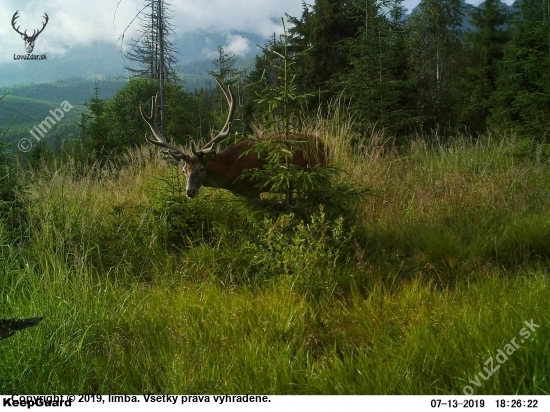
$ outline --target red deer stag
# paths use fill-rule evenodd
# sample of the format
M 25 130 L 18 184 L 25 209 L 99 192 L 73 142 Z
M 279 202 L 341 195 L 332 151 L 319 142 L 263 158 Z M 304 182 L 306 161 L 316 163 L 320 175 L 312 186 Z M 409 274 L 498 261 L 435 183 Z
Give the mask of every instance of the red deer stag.
M 158 94 L 152 97 L 150 117 L 145 115 L 140 104 L 140 113 L 149 126 L 155 139 L 152 139 L 145 135 L 147 141 L 162 148 L 163 159 L 176 166 L 181 166 L 187 178 L 186 195 L 190 198 L 196 197 L 201 186 L 226 189 L 236 194 L 248 196 L 256 196 L 260 194 L 259 182 L 247 176 L 240 177 L 246 169 L 261 169 L 266 163 L 265 156 L 260 156 L 252 151 L 247 151 L 257 142 L 253 141 L 242 141 L 229 146 L 224 150 L 218 153 L 214 150 L 215 146 L 230 135 L 230 129 L 236 107 L 236 100 L 232 91 L 217 78 L 215 79 L 223 92 L 229 104 L 229 113 L 225 124 L 221 131 L 207 143 L 197 150 L 195 143 L 191 141 L 191 154 L 186 153 L 166 141 L 156 126 L 156 116 L 158 105 Z M 296 151 L 290 163 L 302 168 L 307 168 L 324 164 L 326 156 L 323 143 L 317 138 L 301 134 L 293 134 L 288 137 L 293 140 L 310 140 L 312 144 L 312 150 Z M 269 138 L 273 140 L 284 140 L 284 135 L 277 135 Z

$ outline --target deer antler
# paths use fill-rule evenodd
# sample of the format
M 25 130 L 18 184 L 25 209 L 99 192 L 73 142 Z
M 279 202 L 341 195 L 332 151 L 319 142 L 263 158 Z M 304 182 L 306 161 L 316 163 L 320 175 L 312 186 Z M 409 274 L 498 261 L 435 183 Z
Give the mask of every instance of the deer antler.
M 145 134 L 146 140 L 153 144 L 163 148 L 161 152 L 166 156 L 162 158 L 173 164 L 177 164 L 182 160 L 190 163 L 190 156 L 186 154 L 178 148 L 168 143 L 157 128 L 156 123 L 156 118 L 158 106 L 158 102 L 159 92 L 152 99 L 150 116 L 146 116 L 140 104 L 140 111 L 143 118 L 148 124 L 156 140 L 151 139 Z M 216 144 L 229 136 L 231 123 L 235 114 L 236 104 L 236 100 L 234 95 L 230 88 L 224 85 L 220 79 L 216 77 L 216 81 L 222 90 L 229 104 L 229 113 L 225 124 L 218 134 L 207 143 L 197 150 L 193 141 L 191 141 L 191 147 L 193 155 L 197 157 L 201 157 L 211 152 Z
M 18 30 L 20 26 L 16 27 L 15 28 L 16 20 L 19 16 L 18 15 L 18 11 L 16 11 L 12 18 L 12 19 L 11 23 L 13 28 L 16 32 L 22 36 L 28 37 L 26 33 L 26 29 L 24 33 Z
M 197 152 L 195 149 L 194 143 L 192 141 L 192 150 L 196 157 L 200 153 L 206 154 L 210 153 L 214 146 L 229 136 L 230 132 L 230 127 L 233 120 L 235 114 L 236 104 L 236 100 L 234 95 L 230 87 L 224 85 L 220 79 L 216 77 L 216 81 L 219 86 L 224 94 L 226 98 L 229 105 L 229 111 L 227 119 L 225 124 L 218 134 L 207 143 Z
M 162 147 L 161 153 L 164 155 L 163 159 L 174 165 L 178 165 L 180 160 L 185 160 L 189 161 L 190 157 L 183 152 L 178 148 L 168 143 L 157 128 L 156 123 L 157 110 L 158 108 L 159 92 L 156 95 L 152 97 L 151 108 L 151 116 L 146 116 L 140 103 L 140 112 L 143 118 L 149 126 L 156 140 L 150 139 L 146 134 L 145 136 L 146 140 L 155 145 Z
M 15 31 L 22 36 L 25 40 L 29 40 L 31 41 L 36 40 L 36 39 L 40 33 L 44 30 L 49 20 L 47 13 L 44 13 L 45 22 L 43 22 L 43 26 L 37 33 L 37 30 L 33 30 L 33 34 L 30 36 L 27 35 L 27 31 L 26 29 L 24 33 L 19 30 L 20 25 L 16 28 L 15 26 L 17 18 L 19 18 L 18 13 L 18 11 L 16 11 L 12 18 L 11 24 Z
M 36 30 L 33 30 L 33 35 L 29 38 L 33 39 L 36 39 L 40 33 L 44 30 L 49 20 L 47 13 L 44 13 L 45 23 L 44 21 L 43 26 L 37 33 Z M 35 33 L 36 31 L 36 35 Z

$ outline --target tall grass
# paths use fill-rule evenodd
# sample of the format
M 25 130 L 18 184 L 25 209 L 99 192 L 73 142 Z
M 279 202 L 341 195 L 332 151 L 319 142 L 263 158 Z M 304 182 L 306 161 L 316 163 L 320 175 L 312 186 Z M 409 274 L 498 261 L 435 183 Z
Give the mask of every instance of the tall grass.
M 129 162 L 83 171 L 75 164 L 42 165 L 24 177 L 27 227 L 20 238 L 2 247 L 1 317 L 45 316 L 41 324 L 0 343 L 0 393 L 219 393 L 344 394 L 460 394 L 483 369 L 485 361 L 517 336 L 528 320 L 540 325 L 493 375 L 474 388 L 476 394 L 549 394 L 550 290 L 548 271 L 549 239 L 550 173 L 543 159 L 517 156 L 518 141 L 489 136 L 474 140 L 463 137 L 446 146 L 428 147 L 419 139 L 406 149 L 398 148 L 375 127 L 369 136 L 354 135 L 352 120 L 336 106 L 329 119 L 317 118 L 308 128 L 328 143 L 333 164 L 343 169 L 339 178 L 357 187 L 370 187 L 375 193 L 337 219 L 321 206 L 305 220 L 290 214 L 267 214 L 226 192 L 204 189 L 197 200 L 183 199 L 181 177 L 144 148 L 128 152 Z

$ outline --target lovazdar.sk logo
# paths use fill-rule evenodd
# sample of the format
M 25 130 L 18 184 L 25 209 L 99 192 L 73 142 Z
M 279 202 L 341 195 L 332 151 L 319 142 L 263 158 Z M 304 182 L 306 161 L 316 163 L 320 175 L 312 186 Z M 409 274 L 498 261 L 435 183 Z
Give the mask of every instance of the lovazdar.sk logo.
M 16 21 L 19 17 L 19 11 L 16 11 L 12 17 L 11 24 L 14 30 L 21 36 L 25 43 L 25 47 L 28 55 L 14 55 L 14 60 L 46 60 L 46 54 L 36 55 L 32 54 L 34 49 L 36 40 L 48 24 L 49 18 L 47 14 L 48 13 L 44 13 L 44 18 L 45 20 L 42 24 L 42 29 L 34 29 L 32 35 L 27 34 L 27 29 L 23 32 L 22 32 L 19 25 L 16 27 L 17 22 Z

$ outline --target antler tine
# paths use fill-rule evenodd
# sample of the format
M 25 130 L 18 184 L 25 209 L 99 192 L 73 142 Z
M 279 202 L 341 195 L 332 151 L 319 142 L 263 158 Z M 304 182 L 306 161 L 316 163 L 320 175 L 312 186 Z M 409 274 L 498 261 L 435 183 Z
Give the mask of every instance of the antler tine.
M 219 86 L 224 94 L 226 98 L 229 105 L 229 111 L 227 119 L 225 124 L 218 134 L 201 148 L 200 151 L 204 153 L 208 153 L 212 150 L 213 146 L 229 136 L 231 124 L 233 120 L 235 114 L 236 106 L 236 100 L 232 90 L 228 86 L 224 85 L 222 81 L 216 76 L 216 81 Z
M 140 112 L 142 117 L 150 127 L 154 135 L 157 140 L 164 141 L 164 139 L 159 132 L 155 124 L 156 120 L 156 113 L 158 105 L 157 104 L 157 100 L 159 93 L 155 94 L 157 95 L 151 97 L 151 115 L 147 116 L 144 112 L 141 102 L 139 106 Z
M 16 29 L 15 25 L 16 23 L 16 19 L 20 16 L 18 16 L 18 11 L 16 11 L 13 16 L 12 19 L 11 24 L 12 22 L 12 26 L 17 33 L 23 36 L 26 36 L 26 29 L 24 33 L 23 34 L 20 30 L 19 32 L 19 25 Z
M 146 140 L 151 143 L 162 148 L 161 153 L 164 155 L 170 155 L 173 159 L 163 157 L 163 159 L 173 164 L 178 164 L 171 161 L 174 159 L 177 161 L 188 158 L 188 156 L 178 148 L 168 143 L 156 126 L 156 118 L 157 114 L 159 93 L 151 98 L 151 116 L 148 116 L 144 113 L 143 108 L 140 103 L 140 112 L 143 118 L 149 126 L 156 140 L 151 139 L 145 134 Z
M 165 156 L 162 158 L 170 163 L 177 165 L 179 161 L 188 158 L 188 156 L 176 147 L 166 142 L 162 141 L 154 140 L 150 138 L 145 133 L 145 139 L 152 144 L 161 147 L 161 154 Z M 169 154 L 172 158 L 167 157 Z M 174 164 L 174 158 L 176 161 Z
M 45 21 L 43 24 L 43 26 L 35 35 L 33 31 L 33 36 L 31 37 L 37 37 L 45 28 L 48 23 L 49 19 L 49 18 L 47 14 L 48 13 L 44 13 Z

